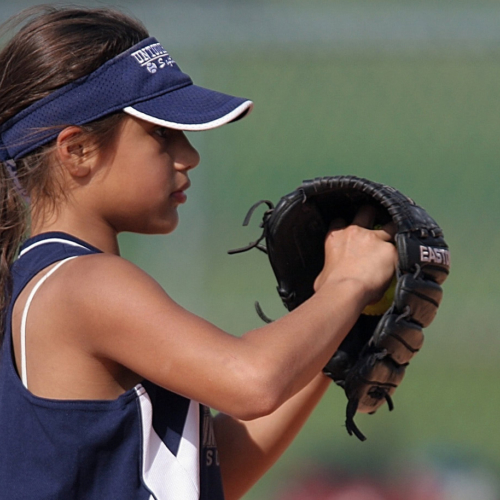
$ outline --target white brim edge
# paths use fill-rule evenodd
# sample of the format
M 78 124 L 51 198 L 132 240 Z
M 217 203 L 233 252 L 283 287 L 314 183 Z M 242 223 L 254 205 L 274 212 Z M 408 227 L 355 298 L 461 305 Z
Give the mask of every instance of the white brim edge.
M 132 116 L 157 125 L 177 130 L 194 131 L 200 131 L 207 130 L 219 127 L 228 123 L 235 119 L 246 111 L 247 115 L 253 108 L 253 101 L 246 101 L 227 114 L 217 119 L 210 122 L 199 124 L 185 124 L 167 121 L 141 112 L 135 109 L 131 106 L 124 108 L 123 111 Z

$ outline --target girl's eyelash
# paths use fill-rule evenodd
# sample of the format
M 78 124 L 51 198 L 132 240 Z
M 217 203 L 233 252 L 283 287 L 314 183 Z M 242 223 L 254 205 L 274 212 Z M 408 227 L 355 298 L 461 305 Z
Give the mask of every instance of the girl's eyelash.
M 155 129 L 154 133 L 159 136 L 161 137 L 165 137 L 168 133 L 169 131 L 170 130 L 165 127 L 159 127 Z
M 174 130 L 171 129 L 167 127 L 156 127 L 158 128 L 154 129 L 153 133 L 163 139 L 171 138 L 174 131 Z

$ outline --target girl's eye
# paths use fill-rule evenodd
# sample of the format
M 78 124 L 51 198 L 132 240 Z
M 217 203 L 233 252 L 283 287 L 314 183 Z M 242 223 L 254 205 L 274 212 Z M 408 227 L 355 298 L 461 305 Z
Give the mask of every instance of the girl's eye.
M 154 130 L 154 134 L 164 139 L 170 137 L 173 132 L 173 130 L 166 127 L 159 127 Z

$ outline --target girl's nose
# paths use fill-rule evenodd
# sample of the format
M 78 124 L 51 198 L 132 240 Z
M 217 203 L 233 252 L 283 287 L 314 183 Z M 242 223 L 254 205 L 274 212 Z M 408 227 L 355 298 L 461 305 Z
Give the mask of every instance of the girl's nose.
M 176 162 L 180 170 L 190 170 L 194 168 L 199 164 L 200 160 L 200 156 L 198 152 L 192 145 L 183 132 L 180 132 Z

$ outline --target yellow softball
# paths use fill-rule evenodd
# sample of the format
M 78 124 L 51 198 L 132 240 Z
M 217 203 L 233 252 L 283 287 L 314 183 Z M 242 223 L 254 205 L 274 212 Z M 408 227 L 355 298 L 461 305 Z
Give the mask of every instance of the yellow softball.
M 362 314 L 375 316 L 384 314 L 389 308 L 392 304 L 394 297 L 397 280 L 396 276 L 394 275 L 391 283 L 381 299 L 377 303 L 366 306 L 362 312 Z

